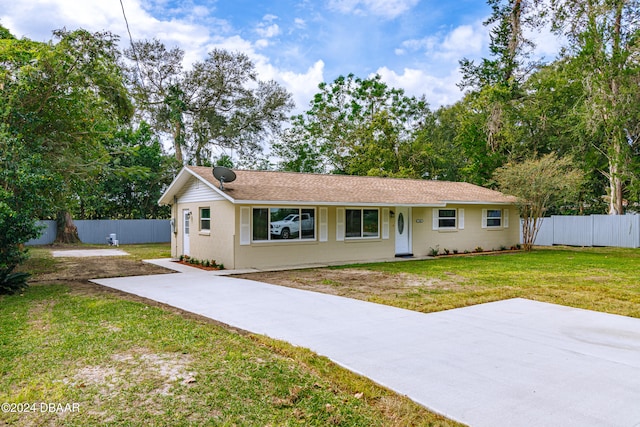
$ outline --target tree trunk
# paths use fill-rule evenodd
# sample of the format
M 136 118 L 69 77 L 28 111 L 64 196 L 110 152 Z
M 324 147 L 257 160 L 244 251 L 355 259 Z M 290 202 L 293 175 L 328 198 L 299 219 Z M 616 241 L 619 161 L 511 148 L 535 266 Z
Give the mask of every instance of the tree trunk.
M 82 243 L 78 235 L 77 227 L 74 225 L 72 217 L 69 212 L 58 212 L 56 220 L 57 224 L 57 234 L 55 242 L 58 243 L 65 243 L 69 244 Z
M 624 214 L 623 201 L 623 183 L 619 175 L 618 165 L 616 159 L 610 159 L 609 164 L 609 190 L 610 194 L 609 203 L 609 215 L 620 215 Z
M 612 153 L 609 159 L 609 176 L 610 186 L 609 215 L 620 215 L 624 214 L 623 201 L 623 181 L 621 177 L 621 173 L 623 168 L 622 149 L 622 143 L 615 133 L 614 136 Z M 611 94 L 611 103 L 615 109 L 618 99 L 618 83 L 616 79 L 618 72 L 622 72 L 623 64 L 619 63 L 622 37 L 621 33 L 623 8 L 625 1 L 619 1 L 615 6 L 615 21 L 613 35 L 613 44 L 612 61 L 615 73 L 611 80 L 610 86 Z
M 175 157 L 181 166 L 183 164 L 182 143 L 183 138 L 182 129 L 182 123 L 177 121 L 174 125 L 173 144 L 174 142 Z

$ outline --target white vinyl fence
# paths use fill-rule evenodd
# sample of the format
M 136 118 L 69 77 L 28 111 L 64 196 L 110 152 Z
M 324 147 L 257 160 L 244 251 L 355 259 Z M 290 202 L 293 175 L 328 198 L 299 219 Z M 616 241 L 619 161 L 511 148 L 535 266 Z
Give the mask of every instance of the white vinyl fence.
M 170 220 L 146 219 L 139 220 L 75 220 L 74 223 L 78 229 L 78 235 L 83 243 L 100 244 L 107 244 L 106 238 L 114 232 L 120 244 L 156 243 L 165 242 L 170 242 L 171 238 L 171 231 Z M 44 226 L 43 232 L 40 238 L 29 241 L 26 245 L 40 245 L 53 243 L 56 237 L 56 221 L 41 221 L 40 224 Z
M 577 246 L 602 246 L 636 248 L 640 248 L 640 215 L 593 215 L 589 216 L 555 216 L 544 218 L 541 227 L 534 244 L 542 246 L 562 245 Z

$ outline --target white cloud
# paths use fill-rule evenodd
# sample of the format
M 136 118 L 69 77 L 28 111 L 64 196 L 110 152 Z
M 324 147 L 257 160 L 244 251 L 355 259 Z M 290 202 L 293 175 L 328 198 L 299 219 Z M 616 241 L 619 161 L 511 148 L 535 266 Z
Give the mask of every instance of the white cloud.
M 59 28 L 65 27 L 69 30 L 83 28 L 89 31 L 108 31 L 120 35 L 122 48 L 130 45 L 121 6 L 114 7 L 114 3 L 100 0 L 32 0 L 27 2 L 16 2 L 8 3 L 0 14 L 0 20 L 14 35 L 40 41 L 51 40 L 52 24 Z M 124 1 L 125 10 L 133 40 L 158 38 L 168 47 L 178 46 L 186 52 L 185 63 L 189 64 L 207 54 L 204 45 L 210 39 L 210 30 L 228 30 L 228 24 L 220 20 L 212 20 L 209 25 L 196 24 L 188 20 L 172 19 L 163 21 L 152 16 L 143 9 L 139 0 Z M 193 12 L 201 16 L 205 11 L 196 8 Z
M 383 17 L 388 19 L 392 19 L 406 12 L 415 6 L 420 0 L 330 0 L 328 5 L 330 9 L 336 10 L 342 13 L 347 14 L 364 15 L 371 14 Z
M 551 61 L 556 58 L 562 47 L 566 45 L 566 38 L 554 34 L 548 26 L 537 31 L 525 30 L 525 35 L 528 39 L 533 40 L 536 46 L 534 50 L 534 57 L 539 58 L 543 58 L 547 61 Z
M 272 38 L 280 34 L 280 27 L 276 24 L 274 24 L 266 26 L 263 24 L 259 24 L 255 31 L 259 34 L 258 35 L 264 38 Z
M 404 41 L 395 51 L 397 55 L 404 55 L 421 52 L 431 60 L 455 62 L 464 57 L 468 57 L 472 59 L 481 57 L 489 42 L 489 29 L 482 25 L 481 20 L 469 25 L 462 25 L 455 28 L 448 33 L 442 32 L 420 39 L 413 39 Z
M 460 75 L 458 69 L 454 69 L 446 77 L 436 77 L 427 73 L 423 70 L 405 68 L 401 75 L 386 67 L 381 67 L 377 72 L 389 86 L 397 88 L 404 88 L 406 95 L 420 97 L 424 94 L 432 109 L 445 105 L 450 105 L 462 98 L 463 94 L 456 85 L 460 80 Z
M 300 113 L 307 110 L 314 95 L 319 91 L 318 86 L 324 79 L 324 61 L 318 60 L 304 73 L 296 73 L 289 71 L 280 71 L 277 80 L 282 84 L 293 94 L 296 105 L 296 109 L 295 113 Z
M 460 58 L 464 56 L 470 56 L 474 57 L 480 55 L 483 49 L 487 44 L 488 29 L 477 21 L 474 25 L 463 25 L 456 28 L 445 37 L 440 46 L 436 47 L 440 56 L 444 58 L 452 58 L 450 57 Z

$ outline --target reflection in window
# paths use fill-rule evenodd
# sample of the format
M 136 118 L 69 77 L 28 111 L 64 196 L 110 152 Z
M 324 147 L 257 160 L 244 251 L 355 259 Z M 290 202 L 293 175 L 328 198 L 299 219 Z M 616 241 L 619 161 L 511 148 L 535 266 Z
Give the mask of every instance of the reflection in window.
M 253 208 L 253 212 L 252 233 L 254 241 L 273 240 L 290 240 L 315 239 L 315 209 L 287 208 Z
M 379 236 L 379 213 L 378 209 L 346 209 L 345 214 L 345 237 L 350 238 L 374 238 Z

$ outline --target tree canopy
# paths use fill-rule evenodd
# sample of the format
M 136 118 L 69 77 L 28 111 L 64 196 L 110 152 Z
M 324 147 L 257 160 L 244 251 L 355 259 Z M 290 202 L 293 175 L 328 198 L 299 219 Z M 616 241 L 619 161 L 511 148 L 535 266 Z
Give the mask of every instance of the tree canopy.
M 279 132 L 293 106 L 292 96 L 275 81 L 263 81 L 258 79 L 252 62 L 246 54 L 213 48 L 205 60 L 195 62 L 189 71 L 182 68 L 184 53 L 180 48 L 167 49 L 159 40 L 138 41 L 124 53 L 133 61 L 128 70 L 129 79 L 139 112 L 158 130 L 167 133 L 172 140 L 176 159 L 179 163 L 190 162 L 199 165 L 211 164 L 215 156 L 235 154 L 237 163 L 255 166 L 253 162 L 264 147 L 264 142 L 273 139 Z
M 532 159 L 517 163 L 509 163 L 497 169 L 494 175 L 500 189 L 507 194 L 517 196 L 517 202 L 523 222 L 523 244 L 526 250 L 530 250 L 535 240 L 541 224 L 540 220 L 552 204 L 560 202 L 573 201 L 580 188 L 582 181 L 582 173 L 576 168 L 572 166 L 572 162 L 568 157 L 558 158 L 554 152 L 537 159 Z
M 17 142 L 16 156 L 21 159 L 37 159 L 46 183 L 39 191 L 47 195 L 47 203 L 38 206 L 40 216 L 47 216 L 55 212 L 60 222 L 59 238 L 73 239 L 74 235 L 65 213 L 71 209 L 84 189 L 84 183 L 100 172 L 108 157 L 104 144 L 122 124 L 127 123 L 134 111 L 123 82 L 119 60 L 120 54 L 116 46 L 117 38 L 109 33 L 92 33 L 82 30 L 70 31 L 54 31 L 55 41 L 43 43 L 23 39 L 7 38 L 0 41 L 0 61 L 3 70 L 0 76 L 2 114 L 2 123 L 7 134 Z
M 308 111 L 293 118 L 292 127 L 286 132 L 282 142 L 274 147 L 275 153 L 285 160 L 280 167 L 303 171 L 330 171 L 344 174 L 390 176 L 419 177 L 425 172 L 419 146 L 413 144 L 415 135 L 432 114 L 425 99 L 406 96 L 403 90 L 389 87 L 379 75 L 364 79 L 352 75 L 337 77 L 332 84 L 321 83 Z

